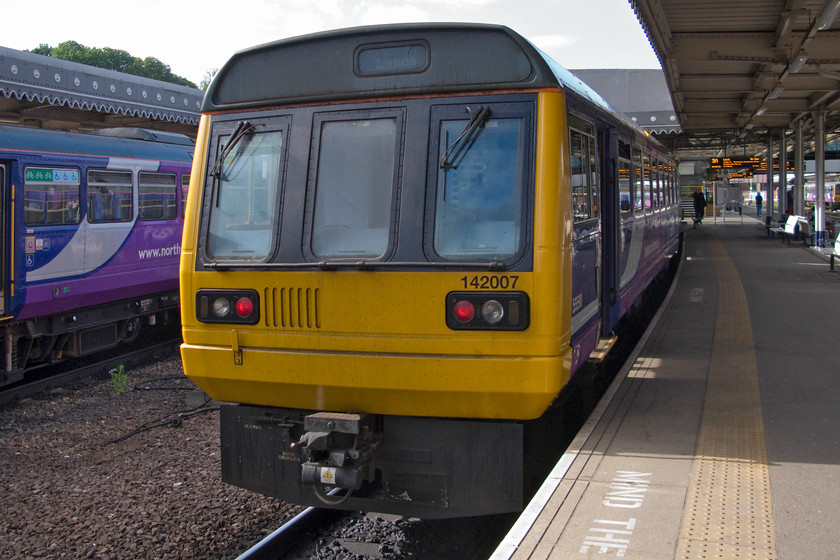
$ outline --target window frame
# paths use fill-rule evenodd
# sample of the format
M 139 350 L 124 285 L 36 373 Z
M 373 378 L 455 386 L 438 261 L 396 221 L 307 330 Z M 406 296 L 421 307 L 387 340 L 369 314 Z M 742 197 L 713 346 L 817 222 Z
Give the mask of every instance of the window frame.
M 180 193 L 179 191 L 180 208 L 180 212 L 179 216 L 184 217 L 186 216 L 186 208 L 187 198 L 189 191 L 189 185 L 191 173 L 180 173 L 178 178 Z
M 632 173 L 634 177 L 634 216 L 643 216 L 645 213 L 645 201 L 646 197 L 644 187 L 644 171 L 642 150 L 639 146 L 635 144 L 631 146 L 632 162 Z
M 205 184 L 202 194 L 198 252 L 201 260 L 210 263 L 258 263 L 271 261 L 279 248 L 279 233 L 282 223 L 282 211 L 285 192 L 286 171 L 292 124 L 292 117 L 288 114 L 265 116 L 257 116 L 236 114 L 227 116 L 224 120 L 212 122 L 206 166 L 202 173 Z M 255 133 L 261 134 L 281 132 L 283 140 L 277 163 L 277 174 L 274 185 L 277 191 L 274 198 L 274 207 L 268 210 L 268 214 L 271 218 L 268 230 L 269 245 L 265 256 L 253 259 L 239 259 L 214 257 L 208 250 L 209 246 L 210 226 L 213 219 L 213 212 L 219 192 L 220 183 L 210 173 L 221 150 L 238 124 L 246 120 L 254 126 Z
M 533 205 L 533 190 L 535 135 L 534 125 L 536 108 L 533 102 L 516 100 L 500 101 L 489 99 L 480 99 L 473 102 L 450 103 L 431 106 L 431 112 L 428 148 L 428 165 L 426 183 L 426 205 L 423 231 L 424 239 L 424 252 L 427 259 L 433 262 L 501 262 L 510 268 L 523 259 L 529 250 L 531 225 L 529 210 Z M 440 159 L 449 146 L 443 146 L 441 142 L 443 123 L 456 120 L 469 121 L 470 115 L 467 110 L 477 111 L 486 106 L 491 112 L 488 122 L 493 119 L 521 119 L 519 140 L 521 159 L 517 164 L 518 196 L 515 220 L 517 224 L 515 253 L 503 258 L 489 258 L 484 256 L 452 258 L 438 253 L 436 240 L 438 232 L 438 196 L 442 188 Z
M 645 214 L 649 215 L 655 212 L 656 207 L 655 206 L 656 202 L 655 197 L 653 180 L 654 176 L 652 166 L 651 157 L 648 151 L 642 151 L 642 189 L 644 193 L 644 202 Z
M 308 262 L 362 260 L 372 262 L 386 261 L 392 256 L 396 248 L 396 226 L 399 216 L 400 187 L 402 183 L 405 146 L 406 107 L 402 106 L 388 107 L 355 108 L 341 111 L 316 111 L 312 116 L 309 162 L 306 184 L 305 218 L 302 240 L 304 257 Z M 351 255 L 333 256 L 318 256 L 313 246 L 315 237 L 319 163 L 322 149 L 321 135 L 325 123 L 369 120 L 394 119 L 396 123 L 394 144 L 394 157 L 391 182 L 386 246 L 380 255 L 372 256 Z
M 93 225 L 102 224 L 107 224 L 130 223 L 134 221 L 134 203 L 136 191 L 136 176 L 131 170 L 119 169 L 89 168 L 86 171 L 86 218 L 87 222 Z M 128 187 L 130 194 L 128 207 L 129 211 L 127 216 L 123 215 L 123 209 L 127 206 L 120 202 L 118 206 L 120 213 L 120 218 L 100 218 L 92 219 L 94 216 L 91 210 L 92 195 L 95 189 L 99 190 L 99 194 L 103 194 L 100 188 L 105 187 L 110 191 L 109 185 L 116 185 L 123 188 Z M 94 176 L 102 177 L 109 176 L 117 177 L 118 176 L 128 177 L 130 182 L 109 182 L 99 179 L 93 180 Z M 112 199 L 110 211 L 114 211 Z M 106 214 L 103 209 L 103 214 Z M 124 200 L 124 198 L 117 200 Z
M 22 205 L 24 209 L 24 226 L 29 227 L 75 226 L 82 222 L 82 203 L 84 199 L 82 185 L 83 171 L 77 167 L 72 166 L 26 165 L 23 169 L 23 184 Z M 70 216 L 70 220 L 65 219 L 58 222 L 50 222 L 47 206 L 46 192 L 43 201 L 43 207 L 38 211 L 44 218 L 44 222 L 34 222 L 29 219 L 27 213 L 32 211 L 27 209 L 29 186 L 41 185 L 45 186 L 57 184 L 71 186 L 70 190 L 65 192 L 75 193 L 76 197 L 75 204 L 75 215 L 73 214 L 72 201 L 70 208 L 66 208 L 61 212 Z M 54 177 L 54 171 L 64 171 L 73 174 L 74 180 L 57 182 L 40 180 L 35 178 L 27 180 L 27 171 L 32 170 L 51 171 L 50 176 Z M 62 203 L 66 203 L 66 199 L 62 197 Z
M 618 142 L 618 153 L 617 157 L 618 163 L 618 193 L 619 197 L 618 201 L 619 213 L 623 219 L 628 219 L 633 215 L 634 207 L 635 185 L 632 160 L 632 143 L 619 137 Z M 626 181 L 626 190 L 628 198 L 628 209 L 621 209 L 622 184 L 622 180 Z M 627 173 L 627 177 L 623 179 L 622 174 L 623 169 Z
M 178 216 L 177 202 L 178 192 L 178 178 L 176 173 L 172 172 L 157 172 L 139 171 L 137 180 L 138 216 L 138 221 L 169 221 L 176 220 Z M 147 208 L 143 198 L 144 192 L 144 187 L 171 187 L 171 192 L 162 192 L 163 199 L 162 214 L 160 217 L 145 217 L 144 212 Z M 144 179 L 150 176 L 159 178 L 170 177 L 172 180 L 171 184 L 148 184 L 144 185 Z M 167 214 L 166 196 L 171 195 L 173 212 L 171 216 Z
M 651 184 L 654 195 L 653 197 L 654 203 L 654 210 L 657 211 L 661 210 L 663 206 L 663 199 L 660 181 L 660 161 L 653 154 L 651 157 Z
M 586 194 L 589 211 L 587 216 L 581 217 L 575 215 L 574 207 L 575 187 L 571 184 L 572 208 L 572 214 L 574 226 L 598 220 L 600 216 L 600 164 L 598 158 L 598 142 L 594 122 L 580 114 L 570 110 L 567 119 L 570 163 L 569 168 L 571 174 L 572 166 L 573 151 L 575 144 L 573 137 L 574 133 L 580 134 L 585 141 L 582 145 L 582 161 L 585 167 L 582 174 L 587 179 Z

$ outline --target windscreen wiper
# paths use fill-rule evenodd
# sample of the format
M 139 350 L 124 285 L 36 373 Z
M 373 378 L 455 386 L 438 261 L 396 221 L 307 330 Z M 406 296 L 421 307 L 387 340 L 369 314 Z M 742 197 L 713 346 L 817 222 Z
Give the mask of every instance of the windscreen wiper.
M 236 125 L 227 144 L 222 148 L 209 173 L 209 175 L 220 179 L 223 163 L 225 159 L 244 136 L 254 128 L 253 124 L 247 121 L 239 121 Z
M 442 156 L 440 162 L 440 168 L 446 171 L 456 166 L 455 163 L 461 153 L 471 142 L 476 133 L 480 128 L 490 117 L 492 113 L 489 106 L 484 105 L 472 115 L 465 128 L 453 144 L 448 147 Z M 466 110 L 470 111 L 469 106 Z
M 208 174 L 214 179 L 214 186 L 218 182 L 216 189 L 215 202 L 215 207 L 219 207 L 221 199 L 222 183 L 224 180 L 222 172 L 223 163 L 233 149 L 247 133 L 254 129 L 254 125 L 247 121 L 239 121 L 236 125 L 231 134 L 230 139 L 226 145 L 222 147 L 218 156 Z

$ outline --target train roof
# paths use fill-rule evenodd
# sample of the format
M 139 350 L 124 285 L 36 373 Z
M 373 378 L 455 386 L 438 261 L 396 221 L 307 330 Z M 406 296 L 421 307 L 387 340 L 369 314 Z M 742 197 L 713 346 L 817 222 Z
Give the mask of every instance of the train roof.
M 0 156 L 5 152 L 14 152 L 66 154 L 109 157 L 118 157 L 191 162 L 194 143 L 184 135 L 141 129 L 105 129 L 89 133 L 80 133 L 0 125 Z
M 237 52 L 220 70 L 207 90 L 202 107 L 202 112 L 275 105 L 408 95 L 416 95 L 494 90 L 553 89 L 571 90 L 607 111 L 614 112 L 604 99 L 571 73 L 510 28 L 499 25 L 455 23 L 425 23 L 358 27 L 301 36 L 257 46 Z

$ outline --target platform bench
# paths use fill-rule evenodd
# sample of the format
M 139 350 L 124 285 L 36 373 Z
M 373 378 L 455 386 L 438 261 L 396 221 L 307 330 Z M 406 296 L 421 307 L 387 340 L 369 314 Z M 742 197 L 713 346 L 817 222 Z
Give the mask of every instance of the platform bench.
M 775 238 L 775 231 L 782 227 L 781 221 L 782 217 L 780 214 L 775 214 L 772 216 L 765 216 L 765 227 L 766 233 L 768 238 Z M 774 226 L 775 223 L 778 227 Z
M 810 224 L 805 216 L 789 215 L 783 226 L 777 227 L 768 227 L 768 233 L 775 237 L 776 232 L 782 236 L 782 241 L 786 240 L 790 247 L 791 238 L 798 234 L 802 235 L 804 245 L 807 245 L 813 235 Z
M 835 272 L 835 256 L 840 256 L 840 232 L 834 240 L 826 240 L 827 246 L 823 247 L 812 247 L 811 249 L 821 255 L 829 257 L 830 266 L 829 271 L 831 272 Z

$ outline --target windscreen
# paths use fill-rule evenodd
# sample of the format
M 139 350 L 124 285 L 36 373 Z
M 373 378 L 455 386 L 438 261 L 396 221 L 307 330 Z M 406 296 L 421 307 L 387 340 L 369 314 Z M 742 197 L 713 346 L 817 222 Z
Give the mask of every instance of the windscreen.
M 325 121 L 321 123 L 314 210 L 314 223 L 312 233 L 312 254 L 321 258 L 364 257 L 380 257 L 388 247 L 395 173 L 397 126 L 397 118 Z
M 235 145 L 224 155 L 224 150 L 227 144 L 219 142 L 220 157 L 213 171 L 214 188 L 208 228 L 207 252 L 213 259 L 228 260 L 262 260 L 268 256 L 272 246 L 276 197 L 279 191 L 280 169 L 284 137 L 283 131 L 256 132 L 242 135 Z M 228 137 L 227 142 L 234 140 Z
M 471 123 L 467 119 L 443 120 L 440 125 L 440 168 L 438 173 L 434 239 L 434 251 L 445 259 L 484 259 L 503 260 L 516 254 L 520 250 L 521 236 L 521 212 L 525 147 L 524 118 L 496 118 L 491 114 L 484 123 L 479 125 L 471 134 L 462 135 Z

